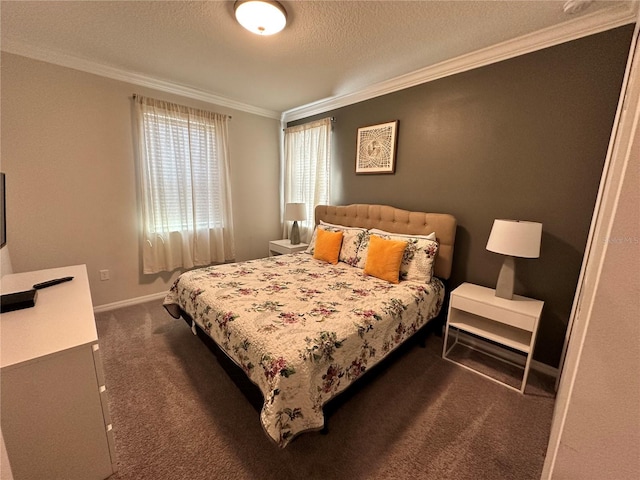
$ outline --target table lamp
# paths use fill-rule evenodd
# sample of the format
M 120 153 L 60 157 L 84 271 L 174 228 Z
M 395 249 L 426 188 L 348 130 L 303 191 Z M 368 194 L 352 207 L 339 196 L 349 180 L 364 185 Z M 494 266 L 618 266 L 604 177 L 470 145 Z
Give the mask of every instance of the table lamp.
M 285 221 L 293 221 L 293 223 L 290 234 L 290 241 L 292 245 L 296 245 L 300 244 L 300 236 L 299 229 L 297 221 L 301 221 L 306 220 L 306 209 L 304 203 L 287 203 L 285 206 Z
M 512 299 L 515 276 L 515 262 L 514 257 L 531 258 L 538 258 L 540 254 L 542 223 L 514 220 L 495 219 L 487 244 L 486 249 L 506 256 L 500 271 L 496 288 L 495 296 L 507 299 Z

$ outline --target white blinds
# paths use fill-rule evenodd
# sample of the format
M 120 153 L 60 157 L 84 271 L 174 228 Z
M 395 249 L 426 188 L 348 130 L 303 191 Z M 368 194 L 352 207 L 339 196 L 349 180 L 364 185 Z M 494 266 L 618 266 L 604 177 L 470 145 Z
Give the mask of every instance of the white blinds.
M 285 163 L 284 198 L 284 203 L 304 203 L 307 211 L 307 220 L 301 223 L 300 228 L 301 240 L 308 241 L 314 226 L 314 209 L 317 204 L 328 204 L 330 200 L 330 171 L 331 149 L 331 118 L 324 119 L 285 129 L 284 140 Z M 286 239 L 288 232 L 286 222 L 283 231 Z
M 139 170 L 144 231 L 144 273 L 172 270 L 181 267 L 189 268 L 234 259 L 234 251 L 229 181 L 228 136 L 228 117 L 161 101 L 138 96 L 135 101 L 138 124 Z

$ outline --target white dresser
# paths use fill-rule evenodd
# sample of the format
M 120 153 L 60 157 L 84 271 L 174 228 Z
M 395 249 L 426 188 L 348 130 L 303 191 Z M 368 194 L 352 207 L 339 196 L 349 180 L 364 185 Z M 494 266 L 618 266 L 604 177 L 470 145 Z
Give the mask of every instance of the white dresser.
M 30 289 L 33 284 L 61 277 L 74 276 L 72 281 L 39 290 L 35 307 L 0 314 L 0 424 L 13 474 L 15 480 L 52 478 L 61 479 L 104 480 L 117 470 L 112 429 L 86 267 L 80 265 L 39 271 L 6 275 L 1 280 L 2 294 Z

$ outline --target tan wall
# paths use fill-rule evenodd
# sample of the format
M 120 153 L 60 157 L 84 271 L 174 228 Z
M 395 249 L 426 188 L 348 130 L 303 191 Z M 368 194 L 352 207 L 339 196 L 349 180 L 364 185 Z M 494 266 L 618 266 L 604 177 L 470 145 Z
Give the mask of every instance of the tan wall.
M 132 93 L 137 93 L 232 115 L 230 132 L 231 174 L 237 259 L 242 260 L 268 255 L 268 240 L 280 238 L 279 201 L 279 120 L 268 118 L 152 90 L 3 52 L 1 74 L 1 170 L 7 174 L 7 240 L 14 272 L 20 272 L 76 264 L 87 264 L 94 305 L 98 306 L 161 292 L 167 289 L 177 274 L 142 275 L 140 266 L 138 209 L 132 131 Z M 109 269 L 111 280 L 99 281 L 100 269 Z

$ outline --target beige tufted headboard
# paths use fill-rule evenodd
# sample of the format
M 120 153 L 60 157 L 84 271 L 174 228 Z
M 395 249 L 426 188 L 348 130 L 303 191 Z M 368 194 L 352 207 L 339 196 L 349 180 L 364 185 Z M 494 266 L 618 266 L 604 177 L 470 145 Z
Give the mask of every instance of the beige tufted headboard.
M 412 212 L 385 205 L 361 204 L 354 204 L 345 206 L 338 206 L 318 205 L 315 209 L 315 221 L 317 226 L 321 220 L 327 222 L 341 225 L 371 229 L 376 228 L 394 233 L 427 235 L 435 231 L 439 244 L 439 248 L 434 269 L 436 276 L 442 279 L 448 279 L 451 273 L 455 237 L 457 223 L 455 217 L 449 214 Z

